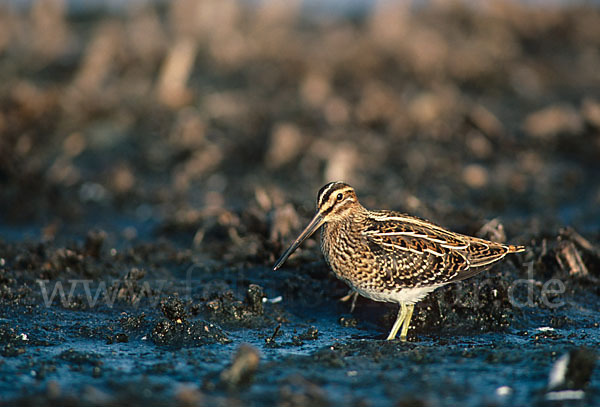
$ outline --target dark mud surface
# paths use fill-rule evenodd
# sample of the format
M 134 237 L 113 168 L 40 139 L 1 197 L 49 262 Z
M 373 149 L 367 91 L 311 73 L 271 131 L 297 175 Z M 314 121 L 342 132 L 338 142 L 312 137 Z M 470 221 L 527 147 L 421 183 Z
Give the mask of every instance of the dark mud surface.
M 135 7 L 117 12 L 74 13 L 61 2 L 44 0 L 23 11 L 0 5 L 0 232 L 0 404 L 42 406 L 278 405 L 283 406 L 461 406 L 600 405 L 600 369 L 596 365 L 600 331 L 600 10 L 587 6 L 541 9 L 499 2 L 479 8 L 439 3 L 411 9 L 386 3 L 358 15 L 322 14 L 278 1 L 260 5 L 227 1 L 183 1 L 160 7 Z M 324 264 L 316 238 L 308 240 L 277 273 L 271 265 L 311 217 L 317 189 L 327 181 L 341 179 L 353 185 L 365 207 L 403 210 L 462 232 L 528 247 L 478 277 L 439 289 L 417 305 L 407 342 L 384 340 L 397 313 L 396 307 L 359 298 L 352 313 L 348 302 L 339 301 L 348 291 Z

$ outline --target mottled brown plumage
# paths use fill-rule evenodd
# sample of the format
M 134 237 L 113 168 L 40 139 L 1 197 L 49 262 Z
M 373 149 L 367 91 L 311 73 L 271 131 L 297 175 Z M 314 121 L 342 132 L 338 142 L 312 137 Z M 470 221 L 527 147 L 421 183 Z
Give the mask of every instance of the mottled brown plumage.
M 322 226 L 321 248 L 326 260 L 338 278 L 344 281 L 356 292 L 375 301 L 392 302 L 400 304 L 399 314 L 387 339 L 393 340 L 401 327 L 401 339 L 405 340 L 415 304 L 430 292 L 443 285 L 468 278 L 486 269 L 503 258 L 506 254 L 523 251 L 523 246 L 506 245 L 452 232 L 422 219 L 392 211 L 369 211 L 359 203 L 353 188 L 343 182 L 334 182 L 326 185 L 319 191 L 317 198 L 317 213 L 310 223 L 277 262 L 273 268 L 277 270 L 300 244 Z

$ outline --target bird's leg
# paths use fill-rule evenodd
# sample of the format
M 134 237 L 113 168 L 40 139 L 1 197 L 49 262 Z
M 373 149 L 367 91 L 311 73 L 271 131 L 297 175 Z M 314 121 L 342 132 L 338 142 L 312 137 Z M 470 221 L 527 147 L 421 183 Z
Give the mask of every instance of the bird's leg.
M 358 296 L 358 292 L 354 292 L 351 306 L 350 311 L 350 313 L 354 313 L 353 312 L 355 308 L 356 303 Z
M 387 338 L 387 340 L 392 340 L 395 338 L 398 331 L 402 325 L 405 319 L 407 311 L 407 309 L 406 305 L 402 302 L 400 304 L 400 309 L 396 320 Z
M 341 298 L 340 299 L 339 301 L 345 302 L 351 299 L 352 299 L 350 311 L 351 314 L 354 310 L 358 295 L 358 292 L 353 290 L 350 290 L 347 295 Z
M 402 325 L 402 329 L 401 333 L 400 338 L 402 341 L 406 341 L 407 334 L 414 309 L 414 304 L 411 304 L 407 306 L 407 311 Z

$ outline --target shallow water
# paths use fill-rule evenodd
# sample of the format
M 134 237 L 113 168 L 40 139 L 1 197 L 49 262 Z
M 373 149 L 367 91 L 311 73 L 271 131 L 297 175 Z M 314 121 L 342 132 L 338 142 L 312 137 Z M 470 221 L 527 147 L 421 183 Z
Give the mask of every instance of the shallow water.
M 4 400 L 45 396 L 65 401 L 71 397 L 93 404 L 139 396 L 152 406 L 181 396 L 182 387 L 199 391 L 206 400 L 241 400 L 251 406 L 291 399 L 301 403 L 352 404 L 382 406 L 395 402 L 475 406 L 483 404 L 502 405 L 529 405 L 542 401 L 552 365 L 560 355 L 578 347 L 597 348 L 600 343 L 598 324 L 600 313 L 594 305 L 597 297 L 576 299 L 567 297 L 567 304 L 555 310 L 525 309 L 513 326 L 500 332 L 462 333 L 448 326 L 433 331 L 425 327 L 409 334 L 409 342 L 383 340 L 387 327 L 377 322 L 376 315 L 388 312 L 388 308 L 363 300 L 359 301 L 354 315 L 349 314 L 347 304 L 340 304 L 333 298 L 324 298 L 319 302 L 289 296 L 276 279 L 287 279 L 296 270 L 286 269 L 279 276 L 268 269 L 253 268 L 248 270 L 222 271 L 220 276 L 224 282 L 238 276 L 238 286 L 230 284 L 236 297 L 243 301 L 243 287 L 255 282 L 265 287 L 265 298 L 284 297 L 276 305 L 265 301 L 264 320 L 254 323 L 230 321 L 222 326 L 231 343 L 196 346 L 158 346 L 151 340 L 152 326 L 163 317 L 151 297 L 131 307 L 119 301 L 112 308 L 101 304 L 89 309 L 64 309 L 56 298 L 50 308 L 33 299 L 41 295 L 32 294 L 25 305 L 15 307 L 4 304 L 1 321 L 5 342 L 24 350 L 22 354 L 2 357 L 0 391 Z M 260 351 L 260 365 L 250 385 L 231 392 L 219 388 L 219 374 L 229 363 L 241 343 L 249 343 Z M 591 378 L 591 385 L 585 393 L 585 403 L 592 405 L 599 400 L 600 369 L 596 369 Z M 199 289 L 203 282 L 199 278 L 192 282 L 191 304 L 203 302 Z M 161 290 L 161 298 L 187 284 L 187 280 L 174 280 Z M 142 324 L 132 328 L 119 321 L 122 317 L 134 317 L 145 314 Z M 312 326 L 319 331 L 315 339 L 298 340 L 297 336 Z M 267 344 L 278 323 L 273 316 L 284 321 L 274 342 Z M 356 327 L 343 327 L 339 317 L 356 318 Z M 567 321 L 557 328 L 538 325 L 538 321 L 557 324 L 556 318 Z M 128 335 L 127 344 L 113 341 L 119 332 Z M 417 305 L 417 315 L 430 313 Z M 6 341 L 9 328 L 16 338 Z M 326 279 L 323 283 L 329 288 L 335 281 Z M 197 316 L 187 316 L 192 321 L 204 315 Z M 583 405 L 580 399 L 571 405 Z M 81 287 L 73 292 L 82 295 Z

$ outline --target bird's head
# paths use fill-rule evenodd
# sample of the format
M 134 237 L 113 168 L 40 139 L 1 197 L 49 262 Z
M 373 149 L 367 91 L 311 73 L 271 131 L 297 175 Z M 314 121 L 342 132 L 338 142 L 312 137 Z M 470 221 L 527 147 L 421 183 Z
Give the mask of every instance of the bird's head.
M 308 225 L 301 233 L 298 237 L 279 259 L 274 266 L 274 270 L 278 269 L 285 261 L 300 245 L 305 240 L 309 237 L 325 223 L 338 221 L 342 220 L 351 214 L 353 209 L 360 205 L 355 192 L 353 188 L 347 184 L 342 182 L 332 182 L 323 186 L 318 192 L 316 203 L 317 210 L 315 215 Z
M 323 223 L 341 220 L 348 216 L 359 203 L 354 189 L 349 185 L 342 182 L 331 182 L 322 187 L 318 192 L 316 204 L 317 210 L 316 216 L 318 216 L 322 219 Z

